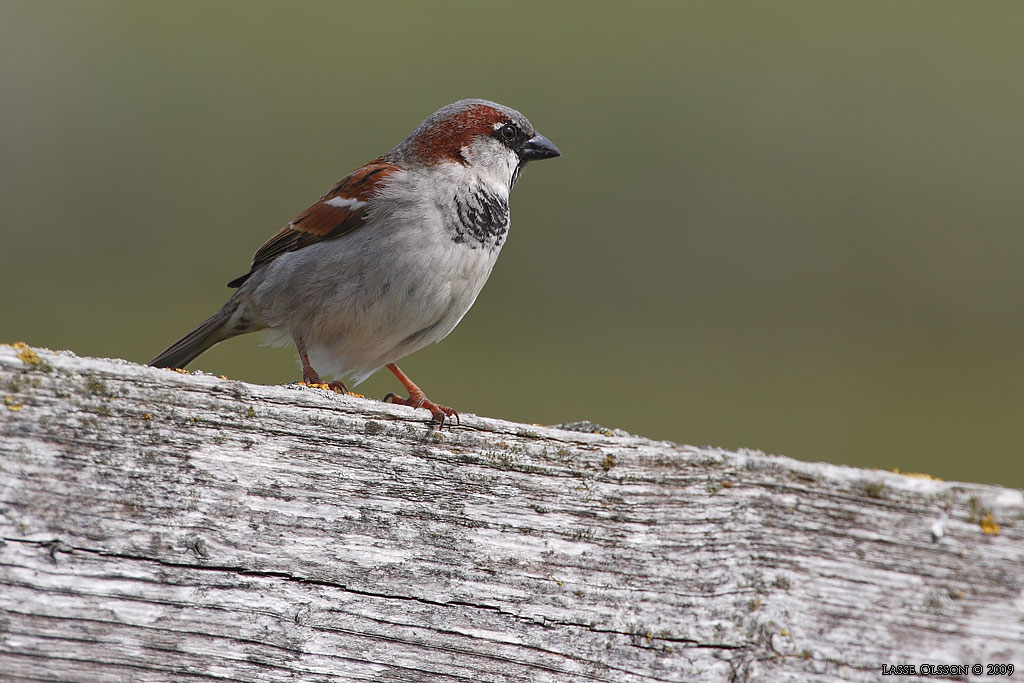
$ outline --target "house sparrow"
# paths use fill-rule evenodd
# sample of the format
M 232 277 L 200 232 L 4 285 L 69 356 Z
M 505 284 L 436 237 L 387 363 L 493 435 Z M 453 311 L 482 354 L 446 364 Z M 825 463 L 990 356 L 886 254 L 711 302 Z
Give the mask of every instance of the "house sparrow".
M 347 392 L 342 377 L 357 385 L 383 366 L 388 368 L 407 389 L 408 399 L 389 393 L 384 400 L 427 409 L 440 424 L 457 412 L 433 402 L 395 364 L 399 359 L 449 335 L 472 305 L 489 275 L 509 230 L 509 193 L 527 161 L 561 156 L 559 150 L 519 112 L 487 100 L 467 99 L 445 106 L 425 120 L 398 147 L 345 176 L 335 186 L 257 250 L 249 272 L 227 284 L 238 289 L 217 313 L 153 359 L 150 366 L 180 368 L 219 342 L 238 335 L 266 329 L 276 331 L 278 344 L 294 340 L 307 384 L 322 384 L 319 372 L 339 378 L 330 388 Z

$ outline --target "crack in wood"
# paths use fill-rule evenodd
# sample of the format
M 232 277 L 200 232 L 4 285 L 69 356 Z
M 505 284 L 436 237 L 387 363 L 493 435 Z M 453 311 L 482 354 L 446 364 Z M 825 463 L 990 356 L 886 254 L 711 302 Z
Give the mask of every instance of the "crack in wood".
M 410 601 L 437 607 L 467 607 L 472 609 L 487 610 L 525 622 L 585 629 L 590 632 L 634 638 L 639 637 L 650 642 L 657 641 L 682 644 L 702 649 L 741 650 L 752 648 L 752 644 L 706 643 L 692 639 L 653 634 L 648 638 L 647 632 L 625 631 L 600 627 L 596 625 L 542 617 L 540 621 L 535 618 L 514 613 L 499 606 L 459 600 L 441 601 L 423 597 L 378 592 L 355 588 L 343 583 L 300 576 L 286 572 L 225 565 L 179 562 L 141 555 L 71 545 L 59 539 L 37 540 L 3 536 L 0 541 L 7 543 L 18 543 L 46 550 L 51 559 L 56 560 L 56 555 L 80 552 L 100 557 L 157 564 L 163 566 L 179 569 L 229 573 L 244 576 L 282 580 L 337 589 L 351 594 L 387 600 Z

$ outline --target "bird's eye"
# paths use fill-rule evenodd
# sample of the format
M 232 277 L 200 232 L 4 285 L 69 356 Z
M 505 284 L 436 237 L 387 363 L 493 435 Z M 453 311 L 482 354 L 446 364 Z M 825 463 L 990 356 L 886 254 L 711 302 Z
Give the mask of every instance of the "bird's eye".
M 510 124 L 506 124 L 499 129 L 499 134 L 504 141 L 509 142 L 513 141 L 517 137 L 518 131 L 514 125 Z

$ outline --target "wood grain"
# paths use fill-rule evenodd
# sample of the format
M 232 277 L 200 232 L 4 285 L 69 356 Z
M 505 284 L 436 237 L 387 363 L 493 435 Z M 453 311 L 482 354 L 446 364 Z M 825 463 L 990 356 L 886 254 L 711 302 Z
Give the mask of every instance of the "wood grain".
M 264 386 L 41 350 L 2 346 L 0 364 L 0 678 L 21 681 L 307 680 L 500 681 L 880 680 L 882 664 L 1012 663 L 1024 667 L 1024 499 L 1019 491 L 655 441 L 583 424 L 567 430 L 462 415 L 462 427 L 435 431 L 422 411 L 295 386 Z

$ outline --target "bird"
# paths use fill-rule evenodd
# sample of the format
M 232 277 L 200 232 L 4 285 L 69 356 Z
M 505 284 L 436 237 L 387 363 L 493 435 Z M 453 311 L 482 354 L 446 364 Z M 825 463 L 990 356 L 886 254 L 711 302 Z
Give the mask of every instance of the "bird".
M 471 308 L 492 270 L 510 227 L 509 194 L 527 162 L 561 156 L 561 151 L 518 111 L 486 99 L 464 99 L 445 106 L 428 117 L 392 150 L 347 174 L 319 199 L 270 238 L 255 253 L 248 272 L 227 284 L 237 290 L 216 313 L 151 360 L 150 367 L 181 369 L 222 340 L 267 329 L 276 345 L 294 342 L 302 368 L 303 382 L 345 393 L 384 366 L 392 372 L 408 393 L 407 399 L 390 392 L 383 400 L 428 410 L 441 427 L 458 412 L 431 400 L 396 364 L 400 359 L 447 336 Z M 323 383 L 321 373 L 338 379 Z

